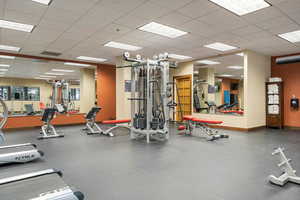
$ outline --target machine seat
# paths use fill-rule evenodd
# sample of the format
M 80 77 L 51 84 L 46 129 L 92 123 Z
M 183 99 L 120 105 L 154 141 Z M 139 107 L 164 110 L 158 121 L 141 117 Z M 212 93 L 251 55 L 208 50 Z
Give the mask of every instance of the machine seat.
M 185 130 L 187 128 L 183 125 L 179 125 L 181 126 L 178 126 L 178 130 L 181 131 L 181 130 Z
M 192 120 L 194 117 L 190 115 L 185 115 L 184 117 L 183 115 L 183 120 Z

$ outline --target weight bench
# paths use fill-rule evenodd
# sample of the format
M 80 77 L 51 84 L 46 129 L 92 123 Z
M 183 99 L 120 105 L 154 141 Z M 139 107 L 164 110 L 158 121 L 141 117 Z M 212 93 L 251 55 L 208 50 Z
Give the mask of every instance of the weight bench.
M 64 135 L 60 134 L 58 134 L 55 128 L 51 123 L 57 110 L 54 108 L 46 108 L 44 111 L 42 118 L 43 124 L 42 128 L 41 126 L 41 133 L 40 131 L 41 136 L 37 138 L 40 139 L 44 139 L 55 138 L 64 137 Z
M 100 107 L 93 107 L 88 113 L 85 118 L 86 118 L 87 121 L 85 130 L 84 128 L 83 130 L 89 135 L 96 134 L 102 134 L 112 137 L 115 135 L 111 132 L 115 129 L 121 127 L 130 129 L 128 125 L 132 122 L 131 121 L 130 119 L 122 120 L 108 120 L 102 121 L 102 124 L 110 125 L 112 124 L 116 125 L 106 130 L 104 130 L 99 126 L 97 125 L 96 121 L 96 117 L 97 113 L 99 113 L 101 109 Z M 126 126 L 120 124 L 124 124 L 125 123 L 129 124 Z
M 183 120 L 185 121 L 185 125 L 183 126 L 179 126 L 178 130 L 186 130 L 185 135 L 190 135 L 190 136 L 194 135 L 198 135 L 200 137 L 204 137 L 209 141 L 213 141 L 222 138 L 229 138 L 229 136 L 224 134 L 218 134 L 218 131 L 208 126 L 213 125 L 218 125 L 223 123 L 222 121 L 206 120 L 201 119 L 190 116 L 183 116 Z

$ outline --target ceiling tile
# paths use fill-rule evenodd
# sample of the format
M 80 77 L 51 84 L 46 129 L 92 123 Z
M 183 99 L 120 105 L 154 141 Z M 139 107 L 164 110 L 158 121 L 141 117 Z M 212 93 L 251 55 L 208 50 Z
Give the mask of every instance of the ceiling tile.
M 257 12 L 250 13 L 241 17 L 241 18 L 246 20 L 247 21 L 251 23 L 256 23 L 258 22 L 267 20 L 278 17 L 284 17 L 284 14 L 279 10 L 273 6 L 256 11 Z
M 208 1 L 196 0 L 195 0 L 190 3 L 186 5 L 182 8 L 177 11 L 181 13 L 184 15 L 188 16 L 192 18 L 196 18 L 212 13 L 212 12 L 220 9 L 218 6 Z
M 233 33 L 239 36 L 242 36 L 256 33 L 261 31 L 263 30 L 257 27 L 258 26 L 251 25 L 247 25 L 247 26 L 232 30 Z
M 153 20 L 164 15 L 165 15 L 171 11 L 170 9 L 166 8 L 150 2 L 147 2 L 143 4 L 130 12 L 134 16 L 141 17 L 145 19 L 149 19 Z
M 206 15 L 199 18 L 197 19 L 202 22 L 210 25 L 217 28 L 225 30 L 231 30 L 246 26 L 248 24 L 243 19 L 225 10 L 217 10 L 219 11 L 215 11 L 207 15 Z
M 155 21 L 155 22 L 170 26 L 172 27 L 174 25 L 180 25 L 192 20 L 192 18 L 188 17 L 183 15 L 178 12 L 174 11 L 175 12 L 168 13 L 168 14 L 161 17 L 156 20 Z
M 155 3 L 168 8 L 173 9 L 178 9 L 184 6 L 193 1 L 194 0 L 162 0 L 164 1 L 160 0 L 151 0 L 151 2 Z

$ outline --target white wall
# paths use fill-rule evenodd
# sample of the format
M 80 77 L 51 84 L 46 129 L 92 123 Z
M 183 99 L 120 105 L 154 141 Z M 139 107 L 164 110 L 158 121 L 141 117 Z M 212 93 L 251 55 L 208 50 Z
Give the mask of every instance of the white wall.
M 266 122 L 265 87 L 265 83 L 267 79 L 271 74 L 271 60 L 270 56 L 266 56 L 252 51 L 246 51 L 245 54 L 246 59 L 244 64 L 245 68 L 245 82 L 244 86 L 245 96 L 244 102 L 245 114 L 247 119 L 246 126 L 248 128 L 258 127 L 261 126 L 265 126 Z
M 81 69 L 80 86 L 80 113 L 87 113 L 94 105 L 95 107 L 96 95 L 95 70 L 93 69 Z

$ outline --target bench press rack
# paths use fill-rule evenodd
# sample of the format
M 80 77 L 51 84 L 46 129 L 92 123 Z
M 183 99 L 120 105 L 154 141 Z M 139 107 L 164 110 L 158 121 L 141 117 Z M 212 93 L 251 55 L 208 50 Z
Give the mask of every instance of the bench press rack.
M 280 162 L 278 165 L 278 166 L 283 172 L 281 176 L 277 177 L 273 176 L 275 175 L 270 175 L 269 177 L 269 181 L 274 184 L 281 186 L 283 186 L 288 182 L 292 182 L 298 184 L 300 184 L 300 176 L 299 178 L 296 174 L 296 170 L 293 169 L 290 163 L 292 159 L 288 159 L 284 153 L 284 148 L 279 148 L 281 147 L 277 148 L 276 148 L 272 154 L 273 155 L 278 155 L 280 160 Z

